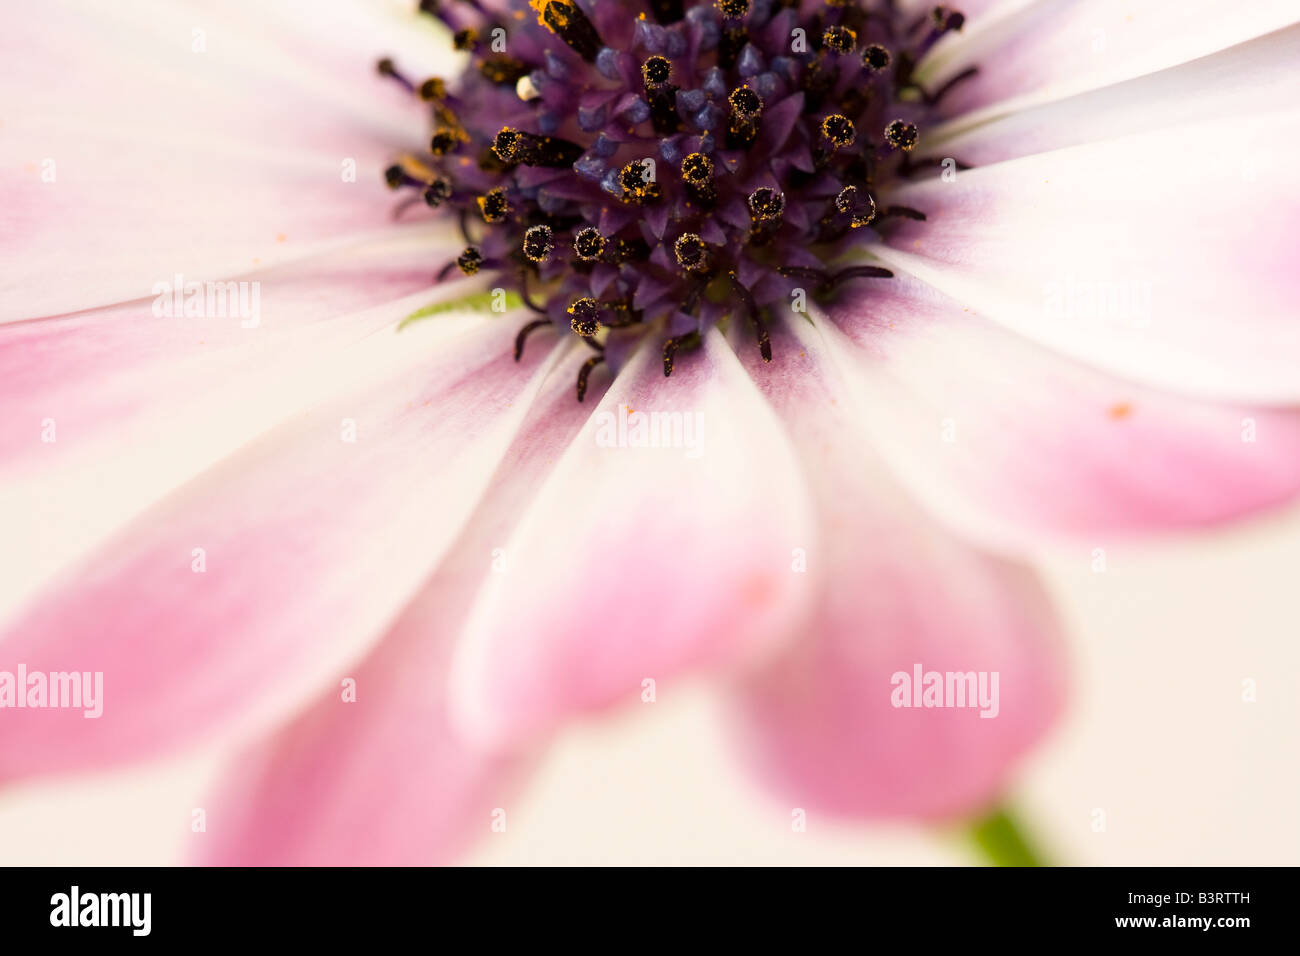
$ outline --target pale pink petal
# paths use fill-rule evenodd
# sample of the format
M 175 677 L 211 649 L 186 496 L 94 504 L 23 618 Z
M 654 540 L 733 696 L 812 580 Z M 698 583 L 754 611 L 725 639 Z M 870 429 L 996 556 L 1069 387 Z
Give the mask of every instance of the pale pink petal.
M 959 117 L 924 133 L 923 151 L 930 155 L 952 156 L 965 165 L 981 166 L 1021 156 L 1173 126 L 1215 120 L 1229 125 L 1245 114 L 1266 114 L 1293 106 L 1292 80 L 1300 53 L 1300 25 L 1284 29 L 1171 68 L 1059 100 L 993 116 L 988 111 Z M 1243 153 L 1239 158 L 1243 169 L 1248 169 L 1252 157 Z
M 902 187 L 887 200 L 921 209 L 929 221 L 907 224 L 876 250 L 885 263 L 934 285 L 960 303 L 1034 340 L 1125 377 L 1168 388 L 1239 402 L 1286 403 L 1300 399 L 1300 324 L 1296 314 L 1300 277 L 1292 262 L 1300 221 L 1300 173 L 1293 156 L 1300 143 L 1300 113 L 1290 112 L 1170 128 L 1035 155 L 959 173 L 952 183 L 938 177 Z
M 1064 662 L 1056 624 L 1042 587 L 1025 567 L 986 555 L 958 541 L 923 512 L 902 492 L 862 434 L 859 421 L 868 412 L 839 378 L 825 344 L 804 323 L 794 323 L 795 335 L 776 338 L 780 360 L 767 367 L 750 362 L 761 389 L 772 401 L 806 463 L 817 506 L 821 545 L 807 551 L 807 574 L 818 588 L 811 615 L 787 650 L 740 681 L 735 689 L 745 754 L 789 807 L 849 816 L 931 818 L 972 813 L 1001 794 L 1015 761 L 1044 734 L 1064 704 Z M 912 676 L 917 665 L 924 671 L 985 674 L 983 707 L 975 697 L 963 708 L 894 707 L 897 672 Z
M 0 286 L 0 321 L 43 316 L 151 296 L 153 285 L 180 273 L 200 282 L 238 273 L 392 228 L 396 198 L 384 187 L 381 172 L 397 153 L 419 147 L 427 131 L 426 110 L 373 70 L 391 31 L 353 29 L 357 57 L 332 74 L 283 50 L 270 5 L 212 6 L 145 3 L 121 5 L 54 2 L 12 12 L 3 25 L 5 136 L 0 139 L 0 159 L 14 172 L 0 188 L 6 219 L 0 250 L 7 264 Z
M 914 492 L 947 518 L 999 547 L 1024 548 L 1061 535 L 1102 544 L 1116 536 L 1211 524 L 1284 503 L 1300 491 L 1300 411 L 1207 402 L 1132 383 L 1102 373 L 1019 338 L 912 279 L 903 276 L 874 285 L 869 298 L 835 307 L 826 335 L 841 345 L 847 371 L 867 410 L 863 423 Z
M 1030 103 L 1060 98 L 1172 67 L 1296 23 L 1298 10 L 1292 0 L 1141 0 L 1005 0 L 973 18 L 962 33 L 946 37 L 922 66 L 918 77 L 928 87 L 934 87 L 972 65 L 980 72 L 951 90 L 943 102 L 944 113 L 951 116 L 988 106 L 1000 112 Z
M 379 383 L 318 405 L 239 451 L 161 503 L 33 603 L 0 638 L 0 670 L 103 672 L 103 716 L 93 720 L 70 710 L 8 710 L 0 753 L 0 777 L 104 766 L 163 753 L 227 733 L 241 735 L 291 714 L 343 666 L 361 656 L 416 591 L 454 540 L 515 435 L 552 359 L 540 348 L 522 369 L 512 359 L 513 328 L 500 321 L 476 319 L 438 334 L 435 322 L 382 336 L 353 350 L 356 364 L 383 366 Z M 40 541 L 19 541 L 17 552 L 40 548 Z M 472 388 L 474 402 L 460 400 Z
M 355 668 L 337 671 L 334 682 L 296 721 L 232 759 L 215 796 L 205 803 L 207 831 L 195 837 L 198 861 L 222 865 L 425 865 L 451 862 L 477 838 L 486 838 L 495 822 L 509 823 L 515 781 L 528 762 L 527 756 L 486 756 L 465 745 L 450 726 L 445 694 L 450 655 L 476 587 L 494 566 L 493 548 L 503 541 L 511 524 L 590 411 L 574 400 L 573 381 L 579 357 L 573 357 L 551 376 L 464 534 L 418 598 L 407 608 L 379 646 Z M 355 692 L 352 702 L 343 701 L 345 680 Z
M 493 746 L 545 731 L 575 712 L 639 700 L 646 680 L 655 681 L 660 699 L 689 669 L 729 664 L 769 649 L 775 639 L 789 634 L 807 599 L 805 579 L 789 572 L 792 551 L 812 540 L 805 491 L 787 440 L 729 348 L 714 331 L 699 351 L 681 356 L 670 380 L 663 376 L 658 348 L 644 345 L 617 379 L 502 548 L 506 570 L 490 577 L 479 596 L 453 670 L 453 705 L 465 732 Z M 681 413 L 678 447 L 631 447 L 639 419 L 649 435 L 649 416 Z M 626 443 L 619 436 L 620 405 L 633 409 Z
M 387 352 L 419 347 L 423 334 L 394 333 L 394 325 L 418 308 L 465 293 L 462 284 L 431 287 L 432 264 L 451 250 L 427 232 L 253 273 L 241 291 L 249 315 L 156 316 L 151 302 L 138 302 L 71 316 L 0 326 L 0 395 L 7 412 L 0 424 L 0 520 L 11 540 L 36 542 L 29 553 L 0 552 L 0 613 L 23 592 L 112 533 L 141 510 L 278 423 L 358 382 L 383 380 L 390 367 Z M 449 330 L 470 319 L 443 315 L 429 331 Z

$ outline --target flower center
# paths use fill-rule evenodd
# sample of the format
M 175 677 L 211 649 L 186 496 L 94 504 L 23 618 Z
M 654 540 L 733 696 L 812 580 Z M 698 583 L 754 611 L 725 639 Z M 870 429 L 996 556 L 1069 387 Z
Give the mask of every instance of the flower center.
M 765 361 L 772 357 L 767 324 L 811 299 L 824 302 L 850 281 L 893 275 L 881 267 L 850 264 L 897 219 L 925 220 L 923 212 L 885 202 L 891 184 L 940 162 L 912 158 L 921 126 L 945 92 L 975 72 L 969 69 L 933 92 L 917 84 L 914 67 L 940 36 L 962 27 L 964 16 L 942 5 L 906 18 L 885 0 L 506 0 L 422 0 L 421 9 L 444 22 L 470 62 L 455 83 L 434 77 L 414 84 L 387 58 L 378 68 L 431 106 L 433 126 L 428 154 L 393 165 L 384 173 L 392 189 L 416 188 L 430 207 L 457 212 L 468 247 L 443 270 L 498 273 L 539 317 L 519 330 L 516 360 L 533 330 L 566 325 L 594 351 L 579 375 L 577 397 L 582 401 L 590 374 L 609 354 L 630 354 L 610 342 L 658 336 L 667 377 L 680 354 L 698 346 L 708 328 L 730 320 L 749 324 Z

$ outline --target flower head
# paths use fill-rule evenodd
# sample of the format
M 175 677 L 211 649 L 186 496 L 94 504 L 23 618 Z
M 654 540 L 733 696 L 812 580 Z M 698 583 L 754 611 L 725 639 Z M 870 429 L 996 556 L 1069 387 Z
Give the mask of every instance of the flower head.
M 460 213 L 470 244 L 456 262 L 467 276 L 487 267 L 528 295 L 538 312 L 557 322 L 578 303 L 591 320 L 570 323 L 604 362 L 606 340 L 655 338 L 668 376 L 679 353 L 721 321 L 745 322 L 765 361 L 773 357 L 767 327 L 775 310 L 789 310 L 794 292 L 824 302 L 847 283 L 893 275 L 886 268 L 834 267 L 877 241 L 892 219 L 924 220 L 924 213 L 883 201 L 896 177 L 912 169 L 919 124 L 940 101 L 917 84 L 912 67 L 939 38 L 962 27 L 963 17 L 940 6 L 922 18 L 854 3 L 786 3 L 769 0 L 672 0 L 653 4 L 535 0 L 493 7 L 439 0 L 422 6 L 454 30 L 454 44 L 471 55 L 461 76 L 449 83 L 438 77 L 416 84 L 384 58 L 378 70 L 432 103 L 435 128 L 421 175 L 437 177 L 427 184 L 396 166 L 387 172 L 389 184 L 429 190 L 433 183 L 451 183 L 443 210 Z M 598 340 L 600 313 L 619 314 Z M 533 321 L 523 337 L 547 323 Z

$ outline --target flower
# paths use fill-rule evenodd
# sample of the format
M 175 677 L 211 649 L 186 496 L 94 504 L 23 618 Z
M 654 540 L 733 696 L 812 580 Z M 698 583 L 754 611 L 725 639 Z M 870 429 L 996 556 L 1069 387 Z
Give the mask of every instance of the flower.
M 1300 333 L 1290 258 L 1300 189 L 1289 155 L 1299 120 L 1287 98 L 1300 38 L 1289 3 L 966 2 L 958 12 L 914 3 L 439 2 L 474 70 L 436 74 L 452 38 L 427 15 L 340 3 L 224 4 L 221 11 L 142 1 L 111 8 L 52 2 L 6 26 L 8 163 L 0 367 L 7 412 L 0 438 L 9 621 L 0 637 L 0 704 L 7 674 L 103 673 L 102 716 L 39 705 L 0 708 L 0 778 L 94 770 L 207 744 L 240 745 L 196 839 L 206 861 L 284 863 L 449 861 L 489 828 L 549 735 L 579 714 L 671 694 L 695 673 L 714 675 L 735 716 L 742 754 L 781 797 L 814 813 L 947 819 L 987 806 L 1063 706 L 1064 664 L 1051 606 L 1027 563 L 1043 541 L 1109 542 L 1236 518 L 1287 501 L 1300 485 Z M 464 291 L 431 275 L 455 269 L 516 289 L 551 322 L 531 329 L 516 361 L 520 322 L 461 309 L 403 322 Z M 958 707 L 901 707 L 895 678 L 925 671 L 999 675 L 995 719 Z M 648 421 L 669 422 L 669 448 L 636 447 Z M 602 154 L 622 122 L 645 155 Z M 477 254 L 445 224 L 449 210 L 466 210 Z M 811 39 L 807 51 L 778 51 L 796 27 Z M 804 290 L 809 312 L 781 308 Z

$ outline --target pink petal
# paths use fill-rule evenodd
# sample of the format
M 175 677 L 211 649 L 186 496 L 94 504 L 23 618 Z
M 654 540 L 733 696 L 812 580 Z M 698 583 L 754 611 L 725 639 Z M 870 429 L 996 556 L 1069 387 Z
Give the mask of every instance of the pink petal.
M 698 352 L 681 355 L 670 380 L 664 379 L 657 347 L 644 345 L 620 375 L 503 547 L 507 571 L 490 577 L 478 598 L 453 669 L 453 706 L 465 731 L 486 744 L 499 745 L 546 730 L 573 713 L 640 699 L 644 680 L 654 680 L 661 699 L 689 669 L 730 663 L 766 650 L 800 618 L 807 595 L 805 581 L 789 572 L 792 550 L 811 540 L 805 492 L 786 439 L 730 350 L 715 331 Z M 698 417 L 695 447 L 618 447 L 617 424 L 621 404 L 642 415 L 677 412 Z
M 417 600 L 405 611 L 374 652 L 354 669 L 339 670 L 332 685 L 293 723 L 235 758 L 217 794 L 206 804 L 208 831 L 196 837 L 199 861 L 220 865 L 425 865 L 451 862 L 477 838 L 490 832 L 496 810 L 504 811 L 508 828 L 515 783 L 527 761 L 520 757 L 487 757 L 464 744 L 451 728 L 446 703 L 446 678 L 453 645 L 479 582 L 492 571 L 492 548 L 499 544 L 543 477 L 582 425 L 586 410 L 573 399 L 574 358 L 551 376 L 469 526 Z M 342 680 L 355 680 L 355 702 L 342 702 Z
M 987 113 L 961 116 L 925 134 L 924 152 L 958 158 L 965 165 L 981 166 L 1035 153 L 1126 136 L 1150 130 L 1205 121 L 1235 122 L 1244 112 L 1259 115 L 1287 109 L 1293 104 L 1291 85 L 1300 52 L 1300 27 L 1295 25 L 1181 65 L 1062 99 L 992 117 Z M 1242 155 L 1240 161 L 1244 171 L 1253 157 Z
M 867 412 L 833 370 L 835 364 L 815 331 L 795 322 L 795 335 L 776 338 L 781 361 L 765 368 L 750 362 L 758 383 L 785 422 L 807 466 L 821 528 L 820 547 L 807 551 L 808 576 L 818 589 L 811 616 L 787 650 L 738 682 L 735 696 L 746 753 L 764 780 L 792 807 L 849 816 L 947 817 L 971 812 L 999 795 L 1016 760 L 1043 735 L 1063 706 L 1064 664 L 1055 621 L 1041 586 L 1026 568 L 979 552 L 948 534 L 902 493 L 864 437 L 858 421 Z M 987 707 L 946 708 L 894 707 L 895 673 L 912 675 L 917 664 L 925 671 L 998 674 L 996 699 L 988 682 Z
M 427 235 L 412 235 L 252 274 L 247 303 L 258 302 L 255 327 L 246 328 L 241 317 L 156 317 L 147 301 L 64 317 L 0 326 L 0 399 L 9 412 L 0 423 L 0 521 L 13 539 L 40 543 L 11 567 L 4 561 L 5 596 L 25 590 L 114 531 L 150 504 L 278 423 L 356 383 L 389 374 L 385 346 L 398 352 L 417 343 L 423 333 L 395 338 L 391 327 L 418 307 L 464 294 L 458 283 L 432 289 L 431 264 L 450 250 Z M 444 315 L 438 319 L 438 331 L 467 320 Z
M 0 283 L 0 321 L 48 315 L 150 296 L 153 284 L 179 273 L 202 282 L 307 254 L 326 244 L 390 229 L 395 198 L 383 184 L 381 172 L 397 152 L 419 146 L 426 132 L 424 110 L 373 70 L 387 33 L 356 29 L 350 36 L 358 53 L 345 72 L 327 73 L 282 48 L 270 5 L 243 5 L 245 20 L 223 8 L 187 9 L 177 4 L 94 5 L 52 2 L 7 19 L 3 30 L 6 65 L 4 163 L 19 172 L 0 189 L 8 224 L 0 248 L 8 266 Z
M 1300 142 L 1300 112 L 1176 127 L 1027 157 L 959 173 L 954 183 L 934 178 L 902 187 L 887 199 L 923 210 L 930 220 L 902 227 L 878 253 L 885 263 L 915 275 L 973 309 L 1034 340 L 1127 378 L 1238 402 L 1287 403 L 1300 399 L 1300 323 L 1294 320 L 1300 277 L 1291 259 L 1300 222 L 1300 178 L 1292 157 Z M 1170 162 L 1171 157 L 1194 157 L 1195 162 Z
M 1300 412 L 1207 402 L 1120 380 L 1031 344 L 905 276 L 876 284 L 862 305 L 846 303 L 832 312 L 835 323 L 853 344 L 842 344 L 844 361 L 868 411 L 865 424 L 912 489 L 946 517 L 998 546 L 1018 548 L 1038 544 L 1045 535 L 1067 535 L 1103 544 L 1118 534 L 1162 531 L 1223 521 L 1287 501 L 1300 490 Z M 843 341 L 832 327 L 825 332 L 832 341 Z
M 0 777 L 104 766 L 159 754 L 226 734 L 239 735 L 286 717 L 368 648 L 428 576 L 467 518 L 510 443 L 551 361 L 530 360 L 531 374 L 512 360 L 513 327 L 480 319 L 457 333 L 427 324 L 376 340 L 388 374 L 378 385 L 320 405 L 242 449 L 155 508 L 33 604 L 0 639 L 0 670 L 103 672 L 103 716 L 89 721 L 77 710 L 7 710 L 0 749 Z M 471 389 L 474 403 L 450 399 Z M 356 363 L 375 361 L 358 347 Z M 20 541 L 20 552 L 40 545 Z
M 980 72 L 953 89 L 943 102 L 945 113 L 953 115 L 992 105 L 1001 112 L 1025 103 L 1055 99 L 1166 69 L 1296 23 L 1296 8 L 1290 0 L 1255 0 L 1245 4 L 1229 0 L 1041 0 L 1006 0 L 973 20 L 961 35 L 950 35 L 925 62 L 918 76 L 927 87 L 935 87 L 972 64 Z

